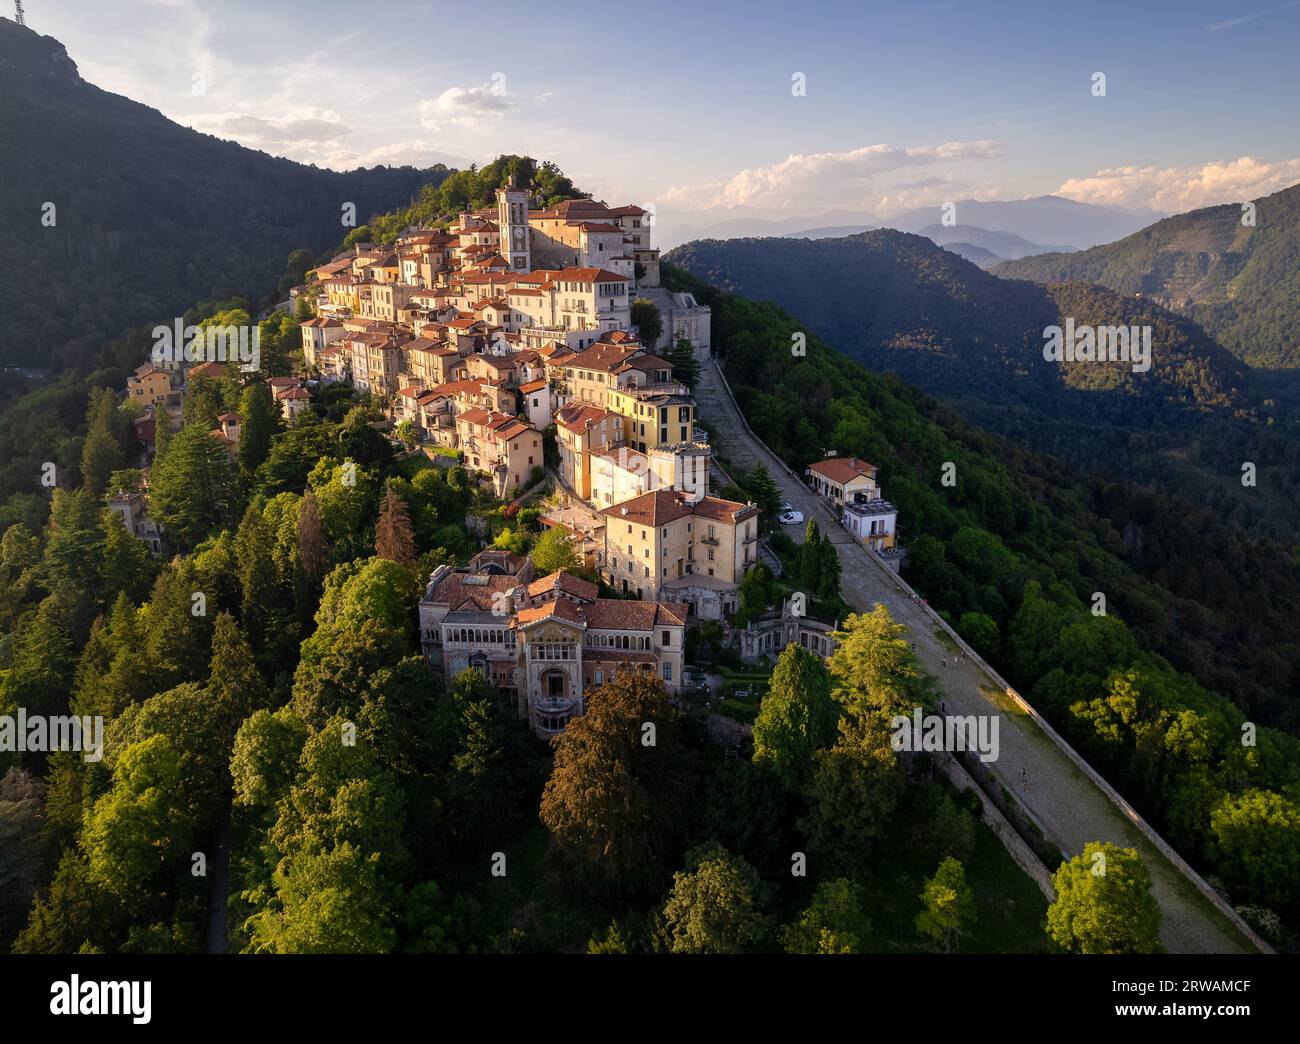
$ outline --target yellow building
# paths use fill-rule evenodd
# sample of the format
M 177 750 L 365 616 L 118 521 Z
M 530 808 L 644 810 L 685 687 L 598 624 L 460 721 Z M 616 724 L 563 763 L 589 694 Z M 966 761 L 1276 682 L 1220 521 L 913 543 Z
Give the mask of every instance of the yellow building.
M 165 404 L 173 391 L 170 373 L 150 363 L 139 367 L 127 381 L 127 400 L 143 407 L 152 405 L 157 406 Z

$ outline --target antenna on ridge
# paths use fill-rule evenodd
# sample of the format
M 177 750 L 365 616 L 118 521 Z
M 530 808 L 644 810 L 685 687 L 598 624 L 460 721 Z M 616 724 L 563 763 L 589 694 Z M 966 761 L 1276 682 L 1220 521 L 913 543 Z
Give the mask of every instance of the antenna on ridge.
M 15 0 L 16 8 L 16 23 L 20 26 L 25 26 L 25 21 L 22 0 Z

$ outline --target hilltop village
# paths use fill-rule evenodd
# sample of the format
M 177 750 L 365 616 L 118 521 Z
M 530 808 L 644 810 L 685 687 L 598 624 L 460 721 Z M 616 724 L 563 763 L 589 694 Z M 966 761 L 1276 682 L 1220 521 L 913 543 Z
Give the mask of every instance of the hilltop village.
M 439 565 L 428 578 L 418 609 L 423 653 L 449 680 L 471 667 L 516 696 L 518 710 L 541 735 L 553 735 L 583 709 L 583 695 L 625 665 L 652 671 L 672 694 L 684 686 L 686 627 L 700 621 L 728 622 L 738 609 L 741 584 L 759 562 L 764 528 L 804 522 L 798 511 L 765 520 L 758 504 L 712 495 L 719 482 L 707 431 L 699 424 L 692 386 L 711 359 L 711 310 L 689 294 L 662 287 L 650 213 L 641 207 L 570 198 L 543 207 L 512 182 L 496 191 L 496 206 L 460 213 L 443 228 L 407 228 L 390 245 L 361 242 L 311 270 L 283 307 L 300 315 L 301 363 L 296 374 L 268 379 L 282 423 L 293 426 L 323 388 L 350 385 L 355 395 L 383 407 L 393 442 L 438 464 L 459 463 L 506 505 L 518 506 L 550 477 L 557 490 L 538 520 L 543 528 L 562 528 L 574 542 L 585 578 L 563 571 L 536 577 L 529 557 L 488 548 L 461 566 Z M 879 490 L 872 464 L 833 456 L 809 468 L 808 483 L 835 506 L 847 529 L 878 553 L 894 550 L 898 515 Z M 224 363 L 210 360 L 190 366 L 147 363 L 128 380 L 127 397 L 146 410 L 136 422 L 146 443 L 163 417 L 175 428 L 188 381 L 224 371 Z M 827 655 L 831 624 L 803 619 L 788 606 L 739 642 L 749 660 L 774 656 L 790 639 Z M 111 496 L 109 505 L 155 554 L 165 553 L 166 533 L 148 516 L 148 489 Z M 233 454 L 240 443 L 241 417 L 224 412 L 210 435 Z

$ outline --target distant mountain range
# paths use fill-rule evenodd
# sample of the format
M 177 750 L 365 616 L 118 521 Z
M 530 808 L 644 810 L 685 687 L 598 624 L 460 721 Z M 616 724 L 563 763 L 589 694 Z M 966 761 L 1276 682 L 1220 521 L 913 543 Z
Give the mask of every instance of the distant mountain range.
M 1239 357 L 1254 366 L 1300 368 L 1300 184 L 1253 202 L 1253 215 L 1234 203 L 1169 217 L 1119 241 L 1072 254 L 1050 253 L 996 265 L 996 274 L 1047 283 L 1082 279 L 1128 295 L 1141 295 L 1192 317 Z
M 938 205 L 918 208 L 886 219 L 884 224 L 902 231 L 919 232 L 936 224 L 957 233 L 959 240 L 984 245 L 962 232 L 969 227 L 1013 234 L 1033 244 L 1046 244 L 1058 250 L 1080 248 L 1113 241 L 1136 231 L 1163 215 L 1147 211 L 1137 213 L 1085 203 L 1053 195 L 1006 201 L 957 200 L 950 213 L 956 224 L 944 225 L 944 209 Z M 998 254 L 997 248 L 985 246 Z
M 887 218 L 863 212 L 836 210 L 812 216 L 774 218 L 751 208 L 719 208 L 696 212 L 660 212 L 660 245 L 670 248 L 695 239 L 723 239 L 777 236 L 812 239 L 836 238 L 882 227 L 929 235 L 928 228 L 942 229 L 947 242 L 964 242 L 983 247 L 1003 258 L 1015 258 L 1047 250 L 1069 250 L 1109 242 L 1132 233 L 1162 216 L 1152 211 L 1131 212 L 1048 195 L 1031 199 L 987 202 L 958 199 L 946 213 L 941 204 L 917 208 Z M 992 234 L 1012 237 L 1001 241 L 1002 250 L 981 238 Z M 954 225 L 943 224 L 946 216 L 956 221 Z
M 989 404 L 1017 405 L 1056 419 L 1139 426 L 1155 423 L 1167 428 L 1197 421 L 1207 411 L 1238 415 L 1251 413 L 1257 407 L 1243 366 L 1195 324 L 1147 300 L 1137 300 L 1081 283 L 1044 288 L 1028 282 L 1000 279 L 922 236 L 881 229 L 839 239 L 753 239 L 694 242 L 669 252 L 668 259 L 719 289 L 774 302 L 800 316 L 817 335 L 876 370 L 894 370 L 904 379 L 937 396 Z M 1149 373 L 1136 373 L 1127 365 L 1058 364 L 1044 359 L 1045 328 L 1063 324 L 1067 316 L 1081 325 L 1152 325 L 1153 364 Z
M 659 210 L 657 218 L 658 230 L 655 243 L 666 249 L 694 239 L 707 238 L 721 239 L 810 234 L 802 231 L 815 224 L 836 227 L 849 227 L 857 231 L 880 226 L 882 220 L 864 211 L 833 210 L 818 214 L 774 217 L 768 212 L 746 207 L 718 208 L 696 211 Z
M 949 247 L 959 244 L 971 245 L 999 259 L 1016 259 L 1027 256 L 1062 250 L 1061 246 L 1049 246 L 1029 241 L 1014 233 L 995 231 L 974 226 L 947 226 L 932 224 L 914 231 L 941 246 Z M 1065 250 L 1075 250 L 1073 246 Z
M 102 341 L 131 327 L 170 319 L 200 300 L 239 294 L 257 299 L 274 289 L 290 250 L 320 251 L 336 246 L 348 229 L 342 223 L 344 203 L 355 203 L 357 224 L 410 200 L 425 183 L 442 181 L 447 169 L 381 168 L 339 173 L 280 159 L 179 126 L 151 108 L 85 83 L 61 43 L 0 18 L 0 248 L 0 331 L 0 364 L 64 367 L 92 361 Z
M 983 268 L 987 268 L 1003 259 L 988 249 L 965 242 L 951 242 L 943 245 L 943 249 L 947 250 Z
M 721 291 L 775 304 L 806 323 L 806 330 L 877 372 L 892 371 L 981 427 L 1104 476 L 1104 481 L 1135 484 L 1200 503 L 1211 489 L 1217 506 L 1251 532 L 1292 542 L 1300 531 L 1296 418 L 1300 416 L 1300 379 L 1252 371 L 1196 322 L 1149 297 L 1135 298 L 1083 280 L 1046 285 L 996 276 L 958 255 L 960 243 L 941 248 L 923 236 L 879 229 L 839 239 L 774 238 L 693 242 L 667 253 L 666 261 Z M 1049 330 L 1072 322 L 1075 327 L 1151 327 L 1151 368 L 1141 373 L 1127 363 L 1059 362 L 1043 357 Z M 1242 460 L 1257 461 L 1268 473 L 1265 496 L 1236 482 Z M 1022 265 L 1077 255 L 1042 255 L 1013 263 Z M 719 327 L 714 335 L 727 345 L 728 331 Z

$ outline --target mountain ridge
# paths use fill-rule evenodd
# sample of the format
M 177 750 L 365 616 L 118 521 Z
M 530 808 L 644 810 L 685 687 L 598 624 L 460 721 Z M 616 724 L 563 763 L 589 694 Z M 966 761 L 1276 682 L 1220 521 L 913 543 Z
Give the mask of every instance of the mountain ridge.
M 337 173 L 273 156 L 178 125 L 156 110 L 85 82 L 61 42 L 0 18 L 0 151 L 7 159 L 0 171 L 0 224 L 8 233 L 0 242 L 0 273 L 10 291 L 0 303 L 0 322 L 11 336 L 0 347 L 0 364 L 70 366 L 88 363 L 106 340 L 131 327 L 179 315 L 197 299 L 242 295 L 260 301 L 284 270 L 283 259 L 294 249 L 320 251 L 334 246 L 347 229 L 342 225 L 343 203 L 354 203 L 357 223 L 411 199 L 424 184 L 446 178 L 447 168 L 376 168 Z
M 997 264 L 993 274 L 1042 282 L 1085 280 L 1124 294 L 1146 296 L 1195 320 L 1231 351 L 1252 366 L 1300 367 L 1300 188 L 1300 184 L 1252 201 L 1254 225 L 1247 224 L 1244 204 L 1225 204 L 1167 217 L 1122 240 L 1066 255 L 1051 253 Z

